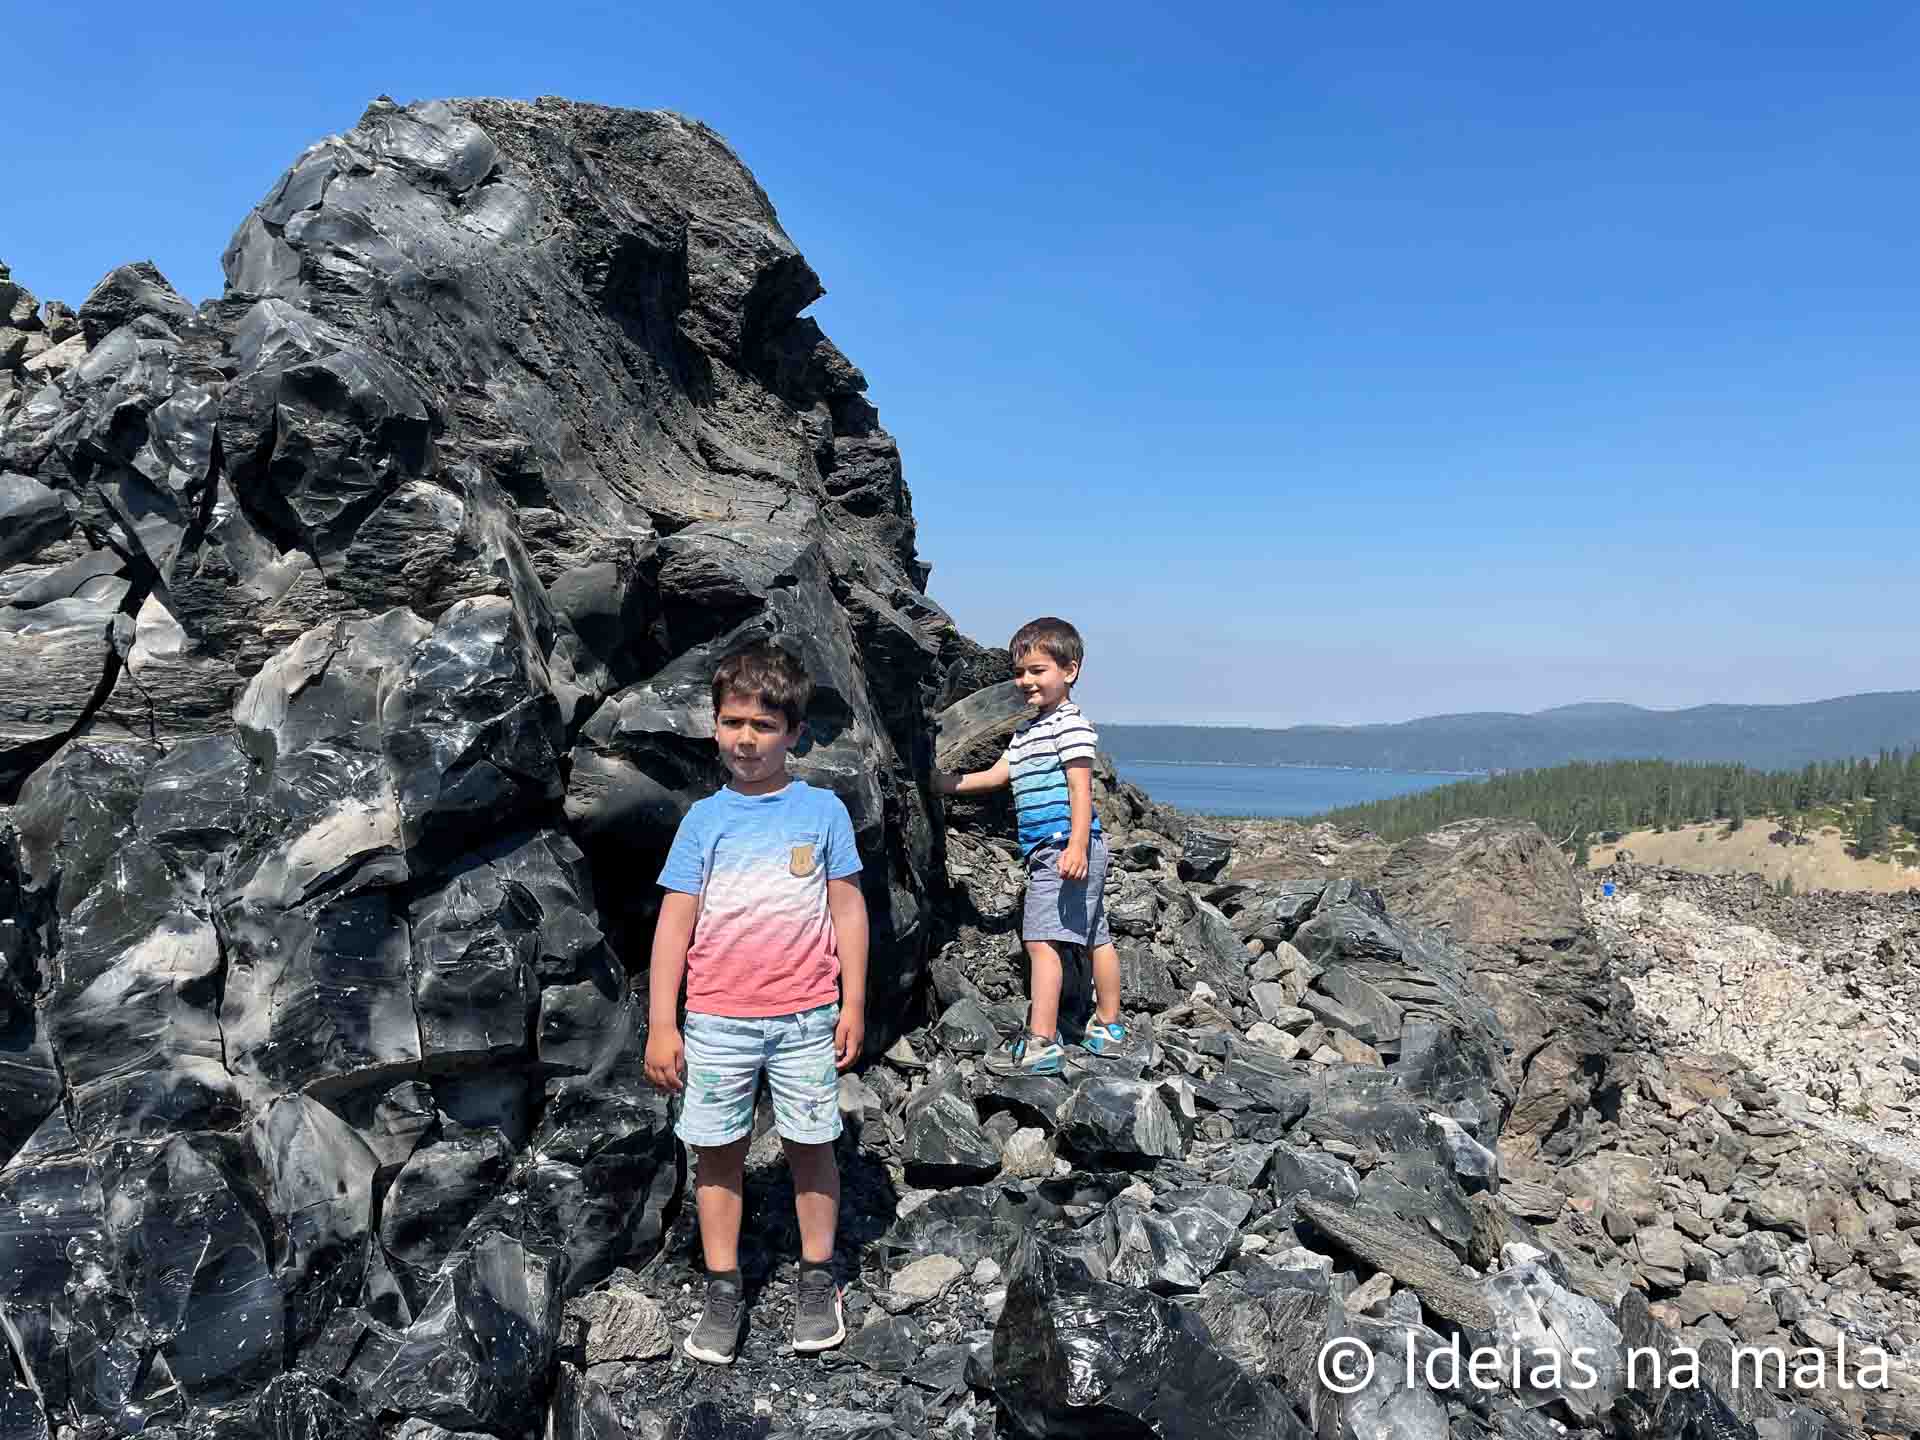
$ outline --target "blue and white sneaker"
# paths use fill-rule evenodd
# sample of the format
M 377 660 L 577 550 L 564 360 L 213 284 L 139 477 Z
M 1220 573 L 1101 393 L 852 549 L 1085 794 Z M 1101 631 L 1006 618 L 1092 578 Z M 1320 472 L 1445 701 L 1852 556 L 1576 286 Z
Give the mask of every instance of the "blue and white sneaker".
M 1041 1075 L 1061 1075 L 1064 1068 L 1064 1052 L 1056 1037 L 1044 1043 L 1037 1042 L 1033 1037 L 1023 1033 L 1003 1047 L 989 1054 L 982 1063 L 989 1072 L 1002 1075 L 1036 1074 Z
M 1123 1073 L 1133 1067 L 1137 1045 L 1127 1027 L 1118 1022 L 1100 1022 L 1096 1020 L 1088 1025 L 1084 1038 L 1068 1050 L 1066 1061 L 1068 1069 L 1077 1074 L 1090 1073 Z M 1106 1062 L 1122 1062 L 1117 1065 Z

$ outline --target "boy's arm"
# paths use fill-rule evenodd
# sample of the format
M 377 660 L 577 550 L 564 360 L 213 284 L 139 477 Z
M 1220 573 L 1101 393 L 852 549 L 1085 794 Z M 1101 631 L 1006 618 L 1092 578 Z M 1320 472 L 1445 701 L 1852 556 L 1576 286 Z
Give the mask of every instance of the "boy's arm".
M 1009 783 L 1009 770 L 1007 758 L 1003 755 L 994 765 L 987 770 L 955 775 L 949 772 L 935 771 L 936 788 L 944 795 L 967 794 L 1003 787 Z
M 869 939 L 869 924 L 865 899 L 857 877 L 828 880 L 827 899 L 839 956 L 842 990 L 841 1013 L 835 1036 L 836 1068 L 845 1071 L 858 1060 L 864 1039 L 864 1020 Z
M 686 969 L 686 958 L 698 912 L 698 896 L 671 889 L 664 895 L 655 929 L 650 966 L 649 991 L 649 1026 L 644 1070 L 650 1082 L 663 1089 L 677 1091 L 684 1087 L 684 1048 L 678 1025 L 679 996 Z
M 1070 831 L 1068 843 L 1059 861 L 1059 869 L 1063 879 L 1082 880 L 1087 874 L 1092 812 L 1091 780 L 1092 764 L 1084 758 L 1066 761 L 1064 768 L 1069 795 Z

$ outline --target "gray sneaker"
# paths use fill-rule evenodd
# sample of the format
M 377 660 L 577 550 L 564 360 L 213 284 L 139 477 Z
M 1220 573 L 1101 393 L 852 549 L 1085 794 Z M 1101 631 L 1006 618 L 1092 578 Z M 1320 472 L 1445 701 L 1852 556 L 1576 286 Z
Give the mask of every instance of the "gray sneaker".
M 684 1352 L 691 1358 L 715 1365 L 729 1365 L 733 1363 L 739 1341 L 743 1311 L 742 1293 L 738 1280 L 709 1277 L 704 1307 L 698 1322 L 683 1343 Z
M 829 1268 L 806 1266 L 801 1269 L 797 1287 L 792 1333 L 792 1348 L 799 1353 L 815 1353 L 838 1346 L 845 1338 L 844 1316 L 840 1291 Z

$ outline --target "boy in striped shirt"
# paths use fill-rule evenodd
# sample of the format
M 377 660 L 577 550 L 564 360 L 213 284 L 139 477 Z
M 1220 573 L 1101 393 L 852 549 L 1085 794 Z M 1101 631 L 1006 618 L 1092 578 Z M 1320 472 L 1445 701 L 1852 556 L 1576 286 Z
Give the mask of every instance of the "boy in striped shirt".
M 1120 1020 L 1120 963 L 1107 926 L 1103 900 L 1108 848 L 1092 804 L 1091 777 L 1098 735 L 1069 696 L 1085 657 L 1082 636 L 1069 622 L 1049 615 L 1023 625 L 1010 642 L 1014 681 L 1035 713 L 1014 733 L 1005 756 L 990 769 L 963 775 L 936 774 L 936 786 L 945 794 L 969 794 L 1011 784 L 1028 880 L 1022 935 L 1030 966 L 1028 1031 L 988 1058 L 987 1067 L 998 1073 L 1061 1074 L 1066 1058 L 1057 1034 L 1062 982 L 1061 943 L 1089 948 L 1095 995 L 1095 1017 L 1082 1044 L 1087 1052 L 1107 1056 L 1124 1048 L 1128 1035 Z

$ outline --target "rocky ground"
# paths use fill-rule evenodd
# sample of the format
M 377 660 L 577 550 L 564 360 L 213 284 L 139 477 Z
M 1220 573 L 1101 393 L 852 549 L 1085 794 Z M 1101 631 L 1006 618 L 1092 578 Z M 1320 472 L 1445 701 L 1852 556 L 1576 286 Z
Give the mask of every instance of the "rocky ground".
M 1663 1048 L 1733 1054 L 1778 1090 L 1795 1113 L 1865 1122 L 1890 1137 L 1912 1138 L 1920 1090 L 1920 896 L 1821 891 L 1788 897 L 1777 894 L 1759 878 L 1706 877 L 1671 868 L 1625 864 L 1596 872 L 1585 888 L 1588 916 Z M 1602 898 L 1604 881 L 1612 881 L 1616 894 Z
M 949 835 L 954 927 L 932 968 L 937 1014 L 845 1091 L 854 1234 L 846 1248 L 856 1339 L 839 1358 L 797 1368 L 781 1349 L 794 1246 L 776 1146 L 761 1145 L 754 1197 L 770 1225 L 750 1267 L 760 1295 L 743 1368 L 716 1378 L 674 1357 L 598 1371 L 624 1424 L 643 1434 L 661 1394 L 832 1434 L 1043 1434 L 1135 1425 L 1169 1434 L 1392 1434 L 1588 1432 L 1791 1435 L 1912 1432 L 1920 1413 L 1915 1196 L 1911 1172 L 1792 1122 L 1780 1094 L 1738 1061 L 1664 1049 L 1656 1033 L 1627 1024 L 1631 1080 L 1616 1093 L 1568 1094 L 1542 1136 L 1486 1123 L 1505 1106 L 1501 1026 L 1464 985 L 1458 954 L 1380 911 L 1377 892 L 1311 870 L 1346 867 L 1436 886 L 1432 856 L 1537 854 L 1531 827 L 1476 825 L 1408 848 L 1314 830 L 1197 832 L 1121 786 L 1101 800 L 1120 855 L 1108 898 L 1124 961 L 1125 1008 L 1153 1045 L 1131 1062 L 1058 1081 L 995 1082 L 977 1062 L 1022 1016 L 1014 930 L 1021 877 L 1012 844 L 990 830 Z M 1439 1391 L 1383 1379 L 1347 1398 L 1313 1381 L 1310 1352 L 1335 1335 L 1356 1335 L 1382 1356 L 1461 1335 L 1538 1355 L 1577 1344 L 1690 1346 L 1704 1378 L 1663 1395 L 1619 1386 Z M 682 1329 L 698 1309 L 697 1241 L 683 1217 L 666 1253 L 629 1287 Z M 1734 1372 L 1735 1347 L 1772 1347 L 1790 1367 L 1777 1376 Z M 1525 902 L 1499 867 L 1486 877 L 1487 908 Z M 1580 904 L 1563 868 L 1550 903 Z M 1458 872 L 1446 880 L 1455 909 L 1473 897 Z M 1888 1357 L 1863 1390 L 1862 1353 Z M 1413 1016 L 1445 1019 L 1437 1048 Z M 1207 1374 L 1201 1404 L 1187 1374 Z

